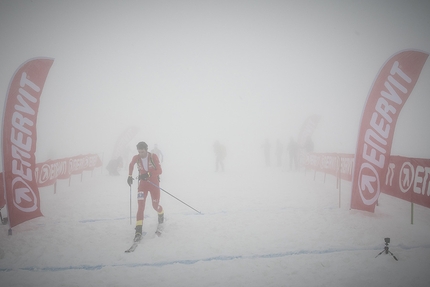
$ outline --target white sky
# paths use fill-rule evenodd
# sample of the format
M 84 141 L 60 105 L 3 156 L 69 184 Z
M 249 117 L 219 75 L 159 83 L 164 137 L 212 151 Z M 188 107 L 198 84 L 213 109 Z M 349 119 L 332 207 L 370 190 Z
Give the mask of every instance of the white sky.
M 37 162 L 83 153 L 104 152 L 110 156 L 117 138 L 125 128 L 134 124 L 142 129 L 131 145 L 133 150 L 137 141 L 146 141 L 151 147 L 156 143 L 171 159 L 180 154 L 197 158 L 212 157 L 212 144 L 216 140 L 226 144 L 229 152 L 257 156 L 266 137 L 274 144 L 278 138 L 286 143 L 291 136 L 296 138 L 303 122 L 310 114 L 320 114 L 322 119 L 314 134 L 315 152 L 354 152 L 362 109 L 376 74 L 387 59 L 398 51 L 411 48 L 430 52 L 430 1 L 344 1 L 78 1 L 39 0 L 29 1 L 0 1 L 0 108 L 2 112 L 9 82 L 16 69 L 29 58 L 41 56 L 55 58 L 43 91 L 39 109 L 38 126 Z M 397 125 L 392 154 L 430 158 L 430 134 L 426 126 L 430 119 L 430 62 L 426 64 L 415 89 L 402 111 Z

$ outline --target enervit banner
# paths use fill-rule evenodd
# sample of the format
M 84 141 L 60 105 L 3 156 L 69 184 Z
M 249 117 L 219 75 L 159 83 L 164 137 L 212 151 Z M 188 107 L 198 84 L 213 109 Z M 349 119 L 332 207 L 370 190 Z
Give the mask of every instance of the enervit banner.
M 318 171 L 337 176 L 344 180 L 351 181 L 352 179 L 352 172 L 354 156 L 352 154 L 338 153 L 307 153 L 306 158 L 305 165 L 306 169 L 310 169 Z
M 71 175 L 76 174 L 80 174 L 84 171 L 90 171 L 97 167 L 103 166 L 100 157 L 96 154 L 90 154 L 88 155 L 81 155 L 62 159 L 54 160 L 49 160 L 45 162 L 36 164 L 35 172 L 34 175 L 36 179 L 38 187 L 43 187 L 52 185 L 59 179 L 68 179 Z
M 352 182 L 351 208 L 356 209 L 373 212 L 381 190 L 381 186 L 384 181 L 388 166 L 394 132 L 397 120 L 401 109 L 411 93 L 418 79 L 422 69 L 429 55 L 421 51 L 406 50 L 398 53 L 391 57 L 384 65 L 377 76 L 370 91 L 363 111 L 356 149 Z
M 6 204 L 5 194 L 4 189 L 3 172 L 0 172 L 0 209 L 4 207 Z
M 35 58 L 27 61 L 16 71 L 10 82 L 4 110 L 2 141 L 3 157 L 4 187 L 9 215 L 10 228 L 26 221 L 41 216 L 40 207 L 39 191 L 36 180 L 34 176 L 37 133 L 36 124 L 40 99 L 46 78 L 54 60 L 47 58 Z
M 430 208 L 430 159 L 409 158 L 398 156 L 391 156 L 386 178 L 384 183 L 382 192 L 395 197 Z

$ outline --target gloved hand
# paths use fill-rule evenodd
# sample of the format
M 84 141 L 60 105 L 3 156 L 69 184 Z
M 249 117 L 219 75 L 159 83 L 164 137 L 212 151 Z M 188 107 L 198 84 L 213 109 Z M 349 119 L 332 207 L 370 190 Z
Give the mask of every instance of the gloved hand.
M 148 171 L 147 173 L 141 174 L 139 176 L 139 180 L 148 180 L 149 176 L 150 178 L 150 174 Z
M 132 176 L 131 175 L 127 178 L 127 182 L 130 187 L 133 183 L 133 179 L 134 180 Z

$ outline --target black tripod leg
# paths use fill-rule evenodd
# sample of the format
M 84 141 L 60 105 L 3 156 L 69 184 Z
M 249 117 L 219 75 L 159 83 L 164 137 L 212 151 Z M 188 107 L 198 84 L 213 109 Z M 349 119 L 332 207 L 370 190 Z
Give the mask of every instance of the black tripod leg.
M 398 260 L 394 254 L 390 251 L 388 251 L 393 257 L 397 262 Z
M 376 256 L 375 257 L 375 258 L 382 254 L 384 251 L 385 253 L 385 249 L 383 250 Z

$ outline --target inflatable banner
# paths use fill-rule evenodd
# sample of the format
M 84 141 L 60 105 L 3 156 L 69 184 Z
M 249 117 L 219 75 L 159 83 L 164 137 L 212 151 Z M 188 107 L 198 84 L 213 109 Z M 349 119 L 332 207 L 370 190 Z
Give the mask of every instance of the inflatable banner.
M 116 142 L 113 153 L 112 154 L 111 160 L 117 159 L 117 158 L 122 156 L 126 153 L 126 149 L 127 145 L 135 136 L 139 130 L 139 128 L 132 126 L 130 126 L 121 133 Z
M 5 194 L 4 191 L 4 187 L 3 172 L 0 172 L 0 209 L 4 207 L 6 204 Z
M 374 82 L 369 94 L 364 108 L 360 125 L 354 164 L 354 169 L 352 181 L 351 208 L 356 209 L 373 212 L 381 190 L 381 184 L 385 181 L 389 160 L 394 132 L 397 120 L 400 112 L 412 91 L 418 79 L 422 69 L 428 57 L 427 53 L 418 51 L 407 50 L 398 53 L 391 57 L 381 69 Z
M 54 60 L 46 58 L 36 58 L 25 62 L 15 73 L 10 82 L 4 110 L 2 141 L 3 155 L 4 190 L 6 194 L 6 198 L 9 215 L 10 228 L 26 221 L 41 216 L 40 207 L 39 191 L 35 177 L 33 176 L 35 167 L 35 156 L 37 136 L 36 124 L 40 99 L 46 78 Z

